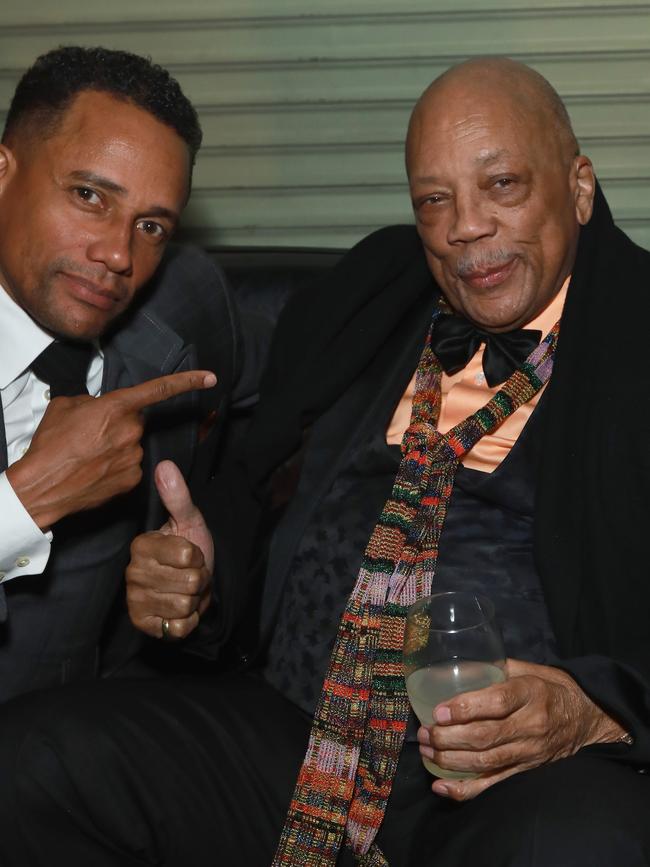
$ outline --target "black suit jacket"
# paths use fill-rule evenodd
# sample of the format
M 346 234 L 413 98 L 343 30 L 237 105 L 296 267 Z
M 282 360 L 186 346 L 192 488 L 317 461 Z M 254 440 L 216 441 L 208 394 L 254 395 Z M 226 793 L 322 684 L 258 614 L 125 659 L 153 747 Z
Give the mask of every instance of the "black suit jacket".
M 216 371 L 220 384 L 214 389 L 182 395 L 147 410 L 142 483 L 133 491 L 98 508 L 62 520 L 53 527 L 54 541 L 45 573 L 21 577 L 0 586 L 0 700 L 29 690 L 118 670 L 138 648 L 140 638 L 117 611 L 123 611 L 123 577 L 132 538 L 139 532 L 158 527 L 165 517 L 151 478 L 157 462 L 166 458 L 175 461 L 187 477 L 198 458 L 205 469 L 210 464 L 227 402 L 238 374 L 240 349 L 237 317 L 221 273 L 205 254 L 190 248 L 170 248 L 153 281 L 142 292 L 133 308 L 103 340 L 104 362 L 103 393 L 170 373 L 200 367 Z M 197 436 L 200 424 L 215 417 L 199 449 Z M 6 467 L 6 447 L 1 456 Z
M 647 530 L 650 487 L 647 435 L 650 407 L 645 360 L 650 304 L 647 288 L 650 254 L 634 245 L 614 226 L 607 205 L 599 191 L 592 221 L 583 231 L 563 317 L 553 375 L 548 389 L 541 464 L 538 469 L 535 523 L 535 555 L 563 665 L 594 700 L 622 722 L 635 737 L 634 747 L 598 747 L 627 761 L 650 765 L 650 583 L 647 576 Z M 259 640 L 258 632 L 239 631 L 260 598 L 261 642 L 271 629 L 295 546 L 319 497 L 330 485 L 353 428 L 363 419 L 364 404 L 401 363 L 406 382 L 418 358 L 409 354 L 412 341 L 422 341 L 437 289 L 428 270 L 415 229 L 404 225 L 383 230 L 362 241 L 309 297 L 291 299 L 279 321 L 258 408 L 245 449 L 231 471 L 228 514 L 221 508 L 223 527 L 222 623 L 214 647 L 234 634 L 233 644 Z M 274 513 L 278 482 L 303 449 L 303 474 L 298 479 L 298 497 Z M 333 419 L 331 449 L 316 456 L 309 441 L 309 427 L 326 413 Z M 300 485 L 309 485 L 309 493 L 302 497 Z

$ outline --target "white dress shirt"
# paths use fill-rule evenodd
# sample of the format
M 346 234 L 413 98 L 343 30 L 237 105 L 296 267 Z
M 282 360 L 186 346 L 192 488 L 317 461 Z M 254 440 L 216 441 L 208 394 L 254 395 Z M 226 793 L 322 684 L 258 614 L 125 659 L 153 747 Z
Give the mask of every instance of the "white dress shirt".
M 11 299 L 4 288 L 0 285 L 0 395 L 2 403 L 9 466 L 22 457 L 28 449 L 35 431 L 42 419 L 50 399 L 47 385 L 37 378 L 30 369 L 31 362 L 53 341 L 53 337 L 37 325 L 25 311 Z M 51 531 L 43 533 L 33 520 L 14 491 L 4 471 L 0 476 L 0 514 L 2 518 L 0 537 L 0 583 L 21 575 L 43 573 L 48 560 L 53 536 Z M 90 395 L 97 396 L 100 392 L 103 370 L 103 357 L 98 349 L 93 356 L 88 370 L 87 385 Z

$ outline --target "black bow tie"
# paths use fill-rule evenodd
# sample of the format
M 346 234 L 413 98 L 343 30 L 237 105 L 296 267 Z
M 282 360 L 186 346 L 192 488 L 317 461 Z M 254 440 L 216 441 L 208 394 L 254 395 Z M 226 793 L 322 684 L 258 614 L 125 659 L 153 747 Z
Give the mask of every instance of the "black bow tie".
M 87 394 L 86 380 L 88 367 L 94 350 L 92 344 L 88 343 L 56 340 L 45 349 L 32 363 L 31 368 L 38 378 L 50 386 L 50 394 L 52 398 L 60 396 L 76 396 L 82 394 Z
M 493 333 L 482 330 L 463 317 L 453 314 L 440 314 L 434 324 L 431 340 L 431 348 L 447 374 L 452 375 L 465 367 L 479 348 L 482 342 L 486 344 L 483 356 L 483 368 L 488 386 L 493 387 L 505 381 L 523 362 L 538 344 L 542 336 L 542 332 L 538 330 L 520 329 L 504 333 Z

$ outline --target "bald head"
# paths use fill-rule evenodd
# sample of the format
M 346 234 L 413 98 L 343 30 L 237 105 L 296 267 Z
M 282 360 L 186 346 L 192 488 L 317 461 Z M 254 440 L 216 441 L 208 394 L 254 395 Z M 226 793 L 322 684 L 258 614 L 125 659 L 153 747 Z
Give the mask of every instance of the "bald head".
M 579 153 L 568 115 L 558 95 L 542 76 L 522 64 L 503 58 L 482 58 L 457 65 L 435 80 L 420 97 L 409 124 L 406 153 L 410 190 L 418 229 L 431 271 L 452 307 L 486 330 L 507 331 L 527 324 L 547 306 L 571 273 L 580 227 L 590 218 L 595 183 L 590 161 Z
M 485 57 L 471 59 L 452 67 L 432 82 L 421 95 L 412 112 L 406 142 L 406 159 L 408 172 L 410 153 L 426 130 L 426 126 L 443 105 L 451 103 L 470 106 L 479 102 L 488 108 L 506 104 L 538 134 L 548 140 L 553 150 L 568 162 L 579 153 L 579 147 L 565 106 L 557 92 L 543 76 L 524 64 L 505 57 Z

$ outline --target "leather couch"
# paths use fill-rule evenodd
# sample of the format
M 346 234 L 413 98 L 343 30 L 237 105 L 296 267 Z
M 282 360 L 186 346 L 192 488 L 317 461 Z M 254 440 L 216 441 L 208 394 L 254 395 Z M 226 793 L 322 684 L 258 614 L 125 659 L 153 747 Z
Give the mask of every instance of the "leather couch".
M 304 290 L 326 270 L 334 265 L 343 256 L 344 250 L 304 248 L 215 248 L 208 251 L 224 272 L 234 292 L 239 308 L 246 313 L 251 312 L 275 321 L 280 310 L 291 292 Z
M 231 408 L 228 441 L 239 435 L 256 399 L 256 393 L 251 391 L 250 384 L 257 382 L 262 369 L 274 327 L 282 307 L 293 292 L 306 291 L 344 255 L 344 250 L 301 248 L 215 248 L 207 251 L 223 273 L 232 290 L 240 314 L 242 328 L 240 382 L 247 383 L 242 394 L 235 393 Z M 224 443 L 222 450 L 228 453 L 228 446 Z

